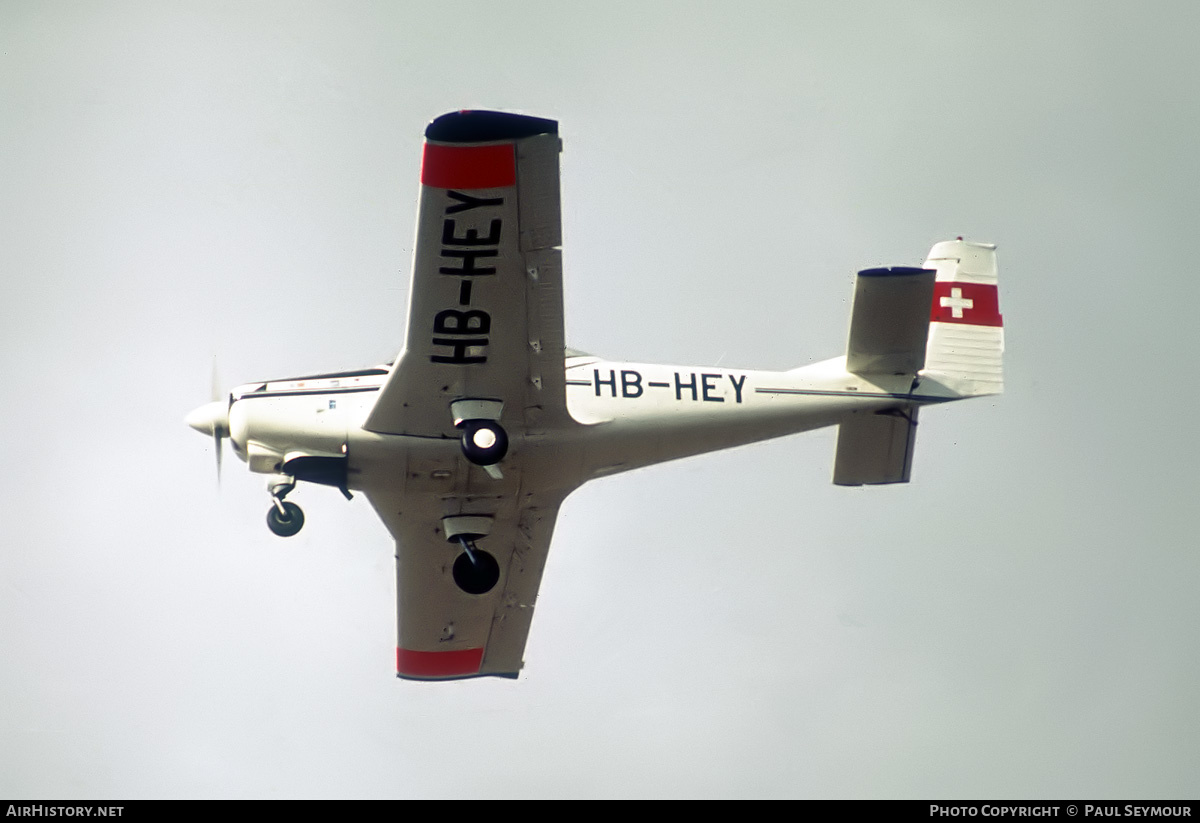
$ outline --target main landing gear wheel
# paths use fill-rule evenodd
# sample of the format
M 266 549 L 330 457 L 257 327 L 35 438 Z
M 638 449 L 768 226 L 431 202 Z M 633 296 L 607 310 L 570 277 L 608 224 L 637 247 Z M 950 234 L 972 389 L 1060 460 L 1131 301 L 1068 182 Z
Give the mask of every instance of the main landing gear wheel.
M 300 507 L 294 503 L 283 501 L 279 501 L 283 509 L 283 514 L 276 505 L 272 505 L 267 514 L 267 523 L 270 530 L 277 536 L 286 537 L 292 536 L 300 531 L 304 523 L 304 516 Z
M 464 552 L 457 557 L 452 568 L 453 579 L 458 587 L 466 593 L 477 595 L 485 594 L 493 589 L 499 580 L 500 572 L 498 561 L 489 553 L 467 543 L 464 547 Z
M 496 421 L 473 419 L 464 421 L 461 425 L 462 431 L 461 443 L 464 454 L 470 462 L 482 466 L 494 465 L 503 459 L 507 452 L 509 443 L 506 432 Z

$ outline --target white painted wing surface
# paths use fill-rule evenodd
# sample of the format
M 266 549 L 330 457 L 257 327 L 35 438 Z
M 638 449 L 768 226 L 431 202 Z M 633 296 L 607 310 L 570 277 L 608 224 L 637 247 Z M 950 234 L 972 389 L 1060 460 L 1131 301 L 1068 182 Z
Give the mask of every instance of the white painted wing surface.
M 368 432 L 407 436 L 400 457 L 365 467 L 363 490 L 396 541 L 398 621 L 397 672 L 402 678 L 449 679 L 487 675 L 518 676 L 558 508 L 568 489 L 551 488 L 530 465 L 542 434 L 571 424 L 565 400 L 557 124 L 551 120 L 492 112 L 457 112 L 435 119 L 426 131 L 405 345 L 364 426 Z M 500 401 L 500 422 L 513 444 L 496 477 L 467 461 L 460 450 L 451 403 L 463 400 Z M 470 555 L 447 537 L 447 518 L 481 518 L 489 528 Z M 471 593 L 456 582 L 455 566 L 470 557 L 496 565 L 487 590 Z
M 436 119 L 426 131 L 405 345 L 364 427 L 379 433 L 456 437 L 449 403 L 464 398 L 499 400 L 504 404 L 501 422 L 511 435 L 566 420 L 561 267 L 561 230 L 558 157 L 560 148 L 556 121 L 494 112 L 456 112 Z
M 405 679 L 453 679 L 489 675 L 515 678 L 519 672 L 560 501 L 556 495 L 506 496 L 506 504 L 497 513 L 486 541 L 486 551 L 495 557 L 501 568 L 500 584 L 487 594 L 473 595 L 462 591 L 453 581 L 453 564 L 463 556 L 460 549 L 445 540 L 437 496 L 367 492 L 369 498 L 396 541 L 398 622 L 397 673 Z

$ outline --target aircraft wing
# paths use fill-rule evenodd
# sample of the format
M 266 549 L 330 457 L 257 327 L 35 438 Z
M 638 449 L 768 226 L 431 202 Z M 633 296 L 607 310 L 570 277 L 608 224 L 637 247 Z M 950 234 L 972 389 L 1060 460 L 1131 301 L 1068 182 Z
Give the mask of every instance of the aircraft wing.
M 501 569 L 500 584 L 483 596 L 464 593 L 453 581 L 453 564 L 465 555 L 443 537 L 439 500 L 434 496 L 367 491 L 367 496 L 396 540 L 398 620 L 397 672 L 401 678 L 426 680 L 462 678 L 489 675 L 516 678 L 520 667 L 561 497 L 554 493 L 523 495 L 496 514 L 485 542 L 487 552 L 494 556 Z
M 488 675 L 517 677 L 559 505 L 565 495 L 532 466 L 545 431 L 572 424 L 566 409 L 560 243 L 559 142 L 556 121 L 504 113 L 477 111 L 446 114 L 426 128 L 406 334 L 403 348 L 363 427 L 373 433 L 410 436 L 403 465 L 363 457 L 362 488 L 396 541 L 399 638 L 396 667 L 401 678 L 446 679 Z M 499 421 L 514 443 L 500 473 L 488 475 L 443 441 L 460 437 L 450 404 L 461 401 L 500 401 Z M 478 546 L 469 553 L 446 536 L 455 534 L 445 518 L 484 520 Z M 476 594 L 457 584 L 473 573 L 457 567 L 474 559 L 488 566 L 489 583 Z
M 556 121 L 500 112 L 466 111 L 439 116 L 426 130 L 405 344 L 364 426 L 369 432 L 457 438 L 449 404 L 463 398 L 502 401 L 501 423 L 510 434 L 526 433 L 566 420 L 561 269 L 561 230 L 558 158 L 560 147 Z

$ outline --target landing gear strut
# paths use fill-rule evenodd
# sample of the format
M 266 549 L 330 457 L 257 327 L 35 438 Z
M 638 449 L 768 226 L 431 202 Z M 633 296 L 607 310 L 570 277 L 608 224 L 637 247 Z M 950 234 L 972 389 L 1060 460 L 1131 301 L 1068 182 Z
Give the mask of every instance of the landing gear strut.
M 300 531 L 304 523 L 304 516 L 300 507 L 293 503 L 284 501 L 284 497 L 295 488 L 295 480 L 290 477 L 282 476 L 269 484 L 269 488 L 272 498 L 272 507 L 268 510 L 266 519 L 269 528 L 276 536 L 287 537 L 292 536 Z

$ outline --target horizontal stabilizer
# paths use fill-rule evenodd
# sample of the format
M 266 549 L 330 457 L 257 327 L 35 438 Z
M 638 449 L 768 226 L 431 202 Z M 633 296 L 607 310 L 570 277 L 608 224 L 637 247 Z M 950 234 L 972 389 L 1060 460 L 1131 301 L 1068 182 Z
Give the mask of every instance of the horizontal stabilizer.
M 851 486 L 908 482 L 910 478 L 917 423 L 917 408 L 913 408 L 880 413 L 853 415 L 839 425 L 833 480 L 833 484 Z
M 846 370 L 856 374 L 914 374 L 924 366 L 935 271 L 917 268 L 896 267 L 870 269 L 859 272 L 856 281 L 847 352 Z

